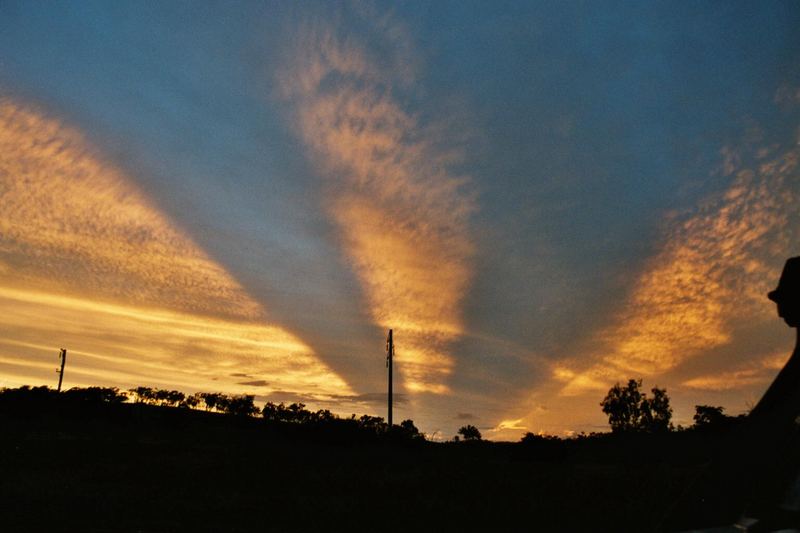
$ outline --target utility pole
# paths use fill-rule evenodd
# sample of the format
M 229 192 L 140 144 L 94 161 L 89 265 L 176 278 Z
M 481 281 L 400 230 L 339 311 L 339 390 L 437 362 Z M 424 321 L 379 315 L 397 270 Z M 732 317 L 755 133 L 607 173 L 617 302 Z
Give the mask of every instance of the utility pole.
M 390 429 L 393 427 L 392 416 L 393 401 L 392 388 L 392 360 L 394 352 L 393 335 L 392 329 L 389 329 L 386 348 L 387 354 L 386 364 L 388 369 L 388 425 Z
M 61 361 L 60 369 L 55 371 L 59 374 L 59 378 L 57 392 L 60 392 L 61 390 L 62 383 L 67 353 L 67 350 L 62 348 L 60 351 L 59 357 Z

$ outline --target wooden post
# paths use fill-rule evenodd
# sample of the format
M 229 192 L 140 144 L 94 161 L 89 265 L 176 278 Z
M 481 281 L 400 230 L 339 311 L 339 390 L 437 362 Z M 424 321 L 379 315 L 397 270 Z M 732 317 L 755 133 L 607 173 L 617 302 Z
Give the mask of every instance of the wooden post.
M 392 360 L 394 351 L 393 338 L 393 333 L 392 329 L 389 329 L 387 340 L 387 356 L 388 378 L 388 426 L 391 430 L 393 422 L 392 413 L 393 404 L 392 381 L 392 373 L 393 369 Z
M 56 370 L 59 374 L 59 378 L 57 392 L 61 391 L 63 377 L 65 364 L 66 360 L 67 350 L 62 348 L 60 351 L 59 357 L 61 361 L 60 370 Z

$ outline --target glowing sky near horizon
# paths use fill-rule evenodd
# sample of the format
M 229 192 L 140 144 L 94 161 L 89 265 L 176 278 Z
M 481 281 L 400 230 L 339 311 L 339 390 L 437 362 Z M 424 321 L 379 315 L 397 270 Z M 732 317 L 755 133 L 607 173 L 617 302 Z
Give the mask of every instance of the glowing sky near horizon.
M 339 412 L 384 413 L 384 335 L 392 327 L 397 344 L 398 415 L 444 438 L 466 423 L 476 424 L 489 438 L 517 439 L 525 431 L 565 434 L 606 428 L 598 403 L 610 385 L 633 377 L 669 389 L 678 423 L 690 424 L 694 404 L 722 405 L 735 414 L 753 404 L 787 357 L 794 339 L 763 295 L 774 286 L 785 258 L 800 254 L 800 7 L 790 2 L 717 6 L 544 4 L 536 5 L 329 3 L 107 3 L 35 4 L 11 1 L 0 5 L 0 386 L 54 382 L 59 347 L 71 350 L 67 384 L 143 385 L 256 394 L 260 400 L 298 401 Z

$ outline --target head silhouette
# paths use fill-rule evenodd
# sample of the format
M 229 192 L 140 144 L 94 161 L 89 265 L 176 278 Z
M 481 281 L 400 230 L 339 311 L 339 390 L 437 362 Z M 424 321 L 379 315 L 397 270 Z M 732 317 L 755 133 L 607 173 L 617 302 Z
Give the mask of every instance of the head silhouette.
M 768 297 L 777 304 L 778 315 L 783 318 L 790 327 L 800 327 L 800 257 L 794 257 L 787 260 L 778 284 L 777 288 L 769 293 Z

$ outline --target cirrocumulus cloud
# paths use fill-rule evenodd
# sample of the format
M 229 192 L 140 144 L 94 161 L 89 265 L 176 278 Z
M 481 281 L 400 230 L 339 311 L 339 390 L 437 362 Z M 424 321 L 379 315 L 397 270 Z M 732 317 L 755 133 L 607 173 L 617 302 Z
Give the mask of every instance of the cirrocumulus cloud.
M 456 364 L 447 346 L 462 333 L 461 303 L 472 274 L 470 260 L 474 250 L 467 223 L 476 206 L 469 179 L 448 171 L 458 151 L 443 147 L 419 117 L 405 108 L 397 93 L 413 85 L 413 62 L 393 55 L 388 62 L 377 62 L 353 36 L 341 37 L 328 25 L 307 25 L 296 41 L 291 60 L 279 74 L 282 96 L 293 105 L 295 128 L 326 180 L 327 210 L 339 230 L 345 253 L 359 277 L 373 321 L 384 328 L 394 328 L 398 345 L 397 360 L 409 391 L 447 392 L 446 379 Z M 393 50 L 409 50 L 402 31 L 388 19 L 381 19 L 376 29 Z
M 161 384 L 192 389 L 222 389 L 230 392 L 255 392 L 240 384 L 235 374 L 244 371 L 268 384 L 256 391 L 265 395 L 277 389 L 321 397 L 352 394 L 347 384 L 324 364 L 305 343 L 283 328 L 269 324 L 264 309 L 221 267 L 191 241 L 137 189 L 129 175 L 104 158 L 79 131 L 7 97 L 0 102 L 0 267 L 0 370 L 9 383 L 50 380 L 54 355 L 59 347 L 67 347 L 72 355 L 66 380 L 74 384 Z

